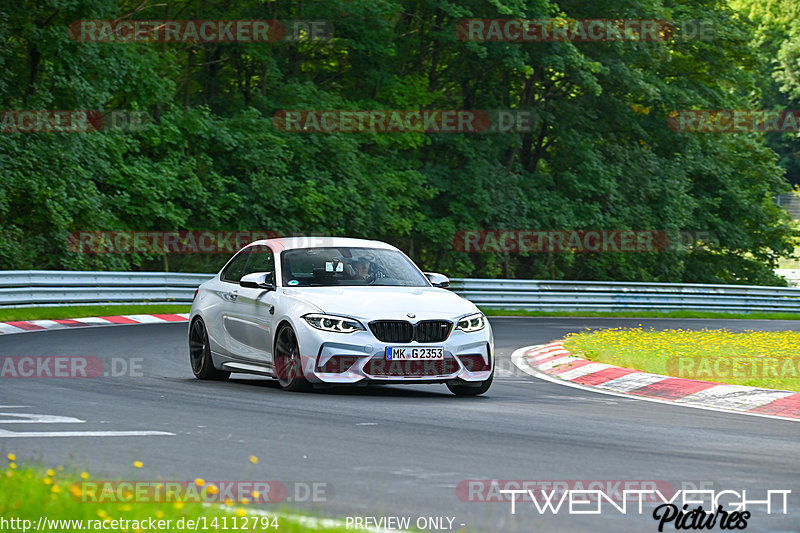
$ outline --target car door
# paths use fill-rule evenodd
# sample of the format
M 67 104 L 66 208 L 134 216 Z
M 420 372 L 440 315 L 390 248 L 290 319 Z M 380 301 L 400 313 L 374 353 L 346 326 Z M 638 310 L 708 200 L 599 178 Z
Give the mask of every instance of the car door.
M 236 356 L 232 353 L 230 336 L 226 326 L 226 317 L 231 311 L 231 304 L 238 295 L 238 281 L 243 275 L 249 255 L 239 252 L 223 268 L 218 278 L 211 281 L 207 287 L 213 296 L 206 307 L 205 312 L 208 318 L 206 325 L 212 350 L 227 356 Z
M 231 286 L 224 308 L 222 323 L 227 337 L 228 347 L 231 356 L 270 365 L 272 361 L 272 342 L 274 331 L 274 316 L 277 291 L 242 287 L 238 283 L 242 276 L 256 272 L 275 272 L 275 263 L 273 251 L 266 245 L 254 245 L 239 252 L 246 260 L 241 270 L 233 270 L 223 281 L 229 282 Z

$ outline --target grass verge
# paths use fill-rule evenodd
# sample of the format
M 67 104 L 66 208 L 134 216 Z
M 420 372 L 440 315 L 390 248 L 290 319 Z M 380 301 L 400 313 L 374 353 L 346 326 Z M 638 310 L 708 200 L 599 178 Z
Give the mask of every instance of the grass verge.
M 480 308 L 485 315 L 490 316 L 573 317 L 617 317 L 640 318 L 671 318 L 684 319 L 688 318 L 705 319 L 736 319 L 759 320 L 800 320 L 800 313 L 735 313 L 713 312 L 687 311 L 654 312 L 650 311 L 600 312 L 585 311 L 573 312 L 558 312 L 492 309 Z
M 194 525 L 199 525 L 198 530 L 222 531 L 227 530 L 285 532 L 321 531 L 335 533 L 346 532 L 345 525 L 339 521 L 319 518 L 287 509 L 268 511 L 238 502 L 211 505 L 200 503 L 172 502 L 130 503 L 129 498 L 124 502 L 96 502 L 96 495 L 89 498 L 83 491 L 89 478 L 88 473 L 70 474 L 61 468 L 45 469 L 41 467 L 18 465 L 14 454 L 8 454 L 8 466 L 0 471 L 0 520 L 6 520 L 5 529 L 36 529 L 42 519 L 40 531 L 65 532 L 95 530 L 137 533 L 156 530 L 167 531 L 195 530 Z M 151 519 L 167 527 L 152 527 Z
M 697 331 L 675 330 L 657 331 L 638 328 L 616 328 L 599 331 L 579 333 L 568 337 L 565 347 L 574 354 L 589 360 L 662 375 L 773 389 L 800 391 L 800 332 L 791 331 L 763 332 L 754 331 L 732 332 L 725 330 L 707 330 Z
M 48 319 L 63 319 L 102 316 L 108 316 L 142 314 L 158 314 L 189 313 L 190 305 L 162 304 L 163 305 L 134 304 L 118 305 L 67 306 L 61 307 L 33 307 L 0 309 L 0 322 L 5 321 Z

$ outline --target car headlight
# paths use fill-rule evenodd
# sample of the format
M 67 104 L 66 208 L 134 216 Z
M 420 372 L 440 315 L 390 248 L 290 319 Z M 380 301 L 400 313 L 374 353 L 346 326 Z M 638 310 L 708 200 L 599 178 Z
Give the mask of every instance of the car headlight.
M 345 333 L 352 333 L 356 331 L 361 331 L 365 330 L 364 326 L 357 320 L 343 317 L 321 314 L 309 314 L 302 317 L 313 327 L 325 331 Z
M 486 324 L 486 319 L 482 313 L 478 313 L 462 318 L 456 323 L 456 329 L 463 331 L 467 333 L 482 330 Z

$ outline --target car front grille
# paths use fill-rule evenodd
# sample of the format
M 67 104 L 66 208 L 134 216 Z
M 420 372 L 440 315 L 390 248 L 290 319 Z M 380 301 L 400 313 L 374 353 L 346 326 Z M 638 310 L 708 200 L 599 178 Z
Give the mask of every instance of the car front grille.
M 415 330 L 415 337 L 418 343 L 433 343 L 446 341 L 451 331 L 452 323 L 448 321 L 432 320 L 430 321 L 422 321 L 417 324 Z
M 383 342 L 406 343 L 411 342 L 414 337 L 414 326 L 410 323 L 406 321 L 390 321 L 376 321 L 369 324 L 371 330 L 377 339 Z
M 452 322 L 443 320 L 435 320 L 421 321 L 414 325 L 407 321 L 388 320 L 384 321 L 374 321 L 369 323 L 370 329 L 377 339 L 382 342 L 401 343 L 407 343 L 415 340 L 421 343 L 436 343 L 445 341 L 451 332 L 452 328 Z
M 364 367 L 364 373 L 371 376 L 382 377 L 423 377 L 446 376 L 453 374 L 459 370 L 459 365 L 453 356 L 447 356 L 441 360 L 396 360 L 388 361 L 383 357 L 375 357 L 369 360 Z

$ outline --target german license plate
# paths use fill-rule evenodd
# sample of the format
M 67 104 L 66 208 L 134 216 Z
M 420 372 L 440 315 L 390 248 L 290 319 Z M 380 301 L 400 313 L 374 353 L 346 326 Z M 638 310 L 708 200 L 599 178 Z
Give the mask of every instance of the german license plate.
M 396 347 L 386 347 L 386 360 L 440 360 L 444 359 L 444 349 L 441 347 L 420 347 L 396 346 Z

